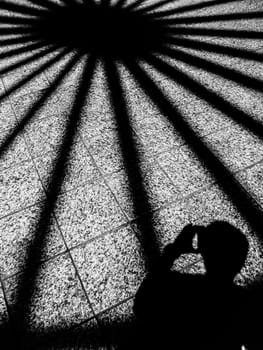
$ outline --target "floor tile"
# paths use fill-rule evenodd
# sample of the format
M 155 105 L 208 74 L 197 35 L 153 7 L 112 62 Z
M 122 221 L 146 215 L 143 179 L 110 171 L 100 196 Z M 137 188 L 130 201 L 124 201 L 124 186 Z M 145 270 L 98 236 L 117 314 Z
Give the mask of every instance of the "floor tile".
M 186 253 L 188 254 L 183 254 L 178 258 L 174 261 L 173 265 L 171 268 L 172 271 L 176 271 L 182 273 L 197 274 L 195 273 L 204 274 L 206 271 L 203 264 L 202 256 L 200 254 L 190 253 Z
M 81 124 L 81 134 L 84 141 L 88 145 L 90 141 L 92 145 L 92 139 L 95 139 L 101 137 L 109 131 L 110 131 L 116 129 L 116 121 L 111 113 L 107 112 L 103 113 L 92 108 L 92 105 L 84 108 L 84 113 L 82 113 Z
M 5 89 L 2 78 L 0 78 L 0 94 L 3 94 L 5 90 Z
M 36 283 L 30 307 L 30 315 L 28 319 L 29 328 L 33 333 L 43 332 L 47 327 L 50 331 L 59 328 L 72 326 L 92 317 L 92 313 L 85 295 L 80 283 L 77 277 L 75 269 L 68 254 L 64 254 L 52 260 L 50 260 L 42 265 Z M 20 281 L 19 274 L 6 280 L 5 285 L 7 295 L 7 299 L 12 312 L 19 292 Z
M 72 149 L 67 163 L 65 167 L 66 174 L 62 186 L 62 191 L 68 191 L 76 188 L 86 183 L 88 184 L 92 184 L 99 180 L 100 176 L 99 172 L 94 163 L 92 159 L 80 138 L 78 137 Z M 48 152 L 43 155 L 38 157 L 34 160 L 41 179 L 46 189 L 47 189 L 52 175 L 52 171 L 56 161 L 57 155 L 53 152 Z
M 252 194 L 261 206 L 263 206 L 263 195 L 262 191 L 263 171 L 263 167 L 262 162 L 259 163 L 245 170 L 238 173 L 237 176 L 238 179 L 241 183 L 247 190 L 250 194 Z
M 257 79 L 262 79 L 263 77 L 261 67 L 262 63 L 247 59 L 224 54 L 224 52 L 220 53 L 222 54 L 208 52 L 204 50 L 205 51 L 201 51 L 192 49 L 184 49 L 184 51 L 192 55 L 203 58 L 223 67 L 232 69 L 243 74 L 253 77 Z M 204 71 L 206 68 L 204 64 Z M 227 52 L 227 49 L 224 50 Z M 239 85 L 242 87 L 242 84 Z M 217 39 L 215 43 L 217 43 Z
M 52 83 L 64 69 L 66 64 L 68 63 L 70 59 L 75 54 L 71 53 L 68 53 L 68 54 L 64 56 L 58 61 L 44 72 L 48 80 Z M 65 80 L 63 80 L 62 86 L 64 87 L 69 84 L 73 83 L 74 79 L 76 79 L 81 71 L 82 65 L 81 63 L 77 63 L 67 74 L 65 78 Z
M 69 248 L 100 235 L 124 224 L 126 220 L 121 210 L 112 194 L 106 186 L 102 183 L 96 183 L 98 184 L 81 186 L 74 190 L 67 193 L 62 194 L 59 199 L 56 208 L 55 214 L 58 220 L 58 222 Z
M 47 88 L 48 84 L 48 81 L 43 73 L 39 73 L 41 74 L 37 75 L 31 80 L 22 86 L 14 92 L 11 95 L 11 99 L 16 98 L 19 96 L 28 94 L 29 93 Z M 29 76 L 32 72 L 30 69 L 26 70 L 26 69 L 21 70 L 23 71 L 19 70 L 18 72 L 14 72 L 7 75 L 6 75 L 2 78 L 6 89 L 6 91 L 8 91 L 13 88 L 16 84 L 24 79 Z
M 0 217 L 29 206 L 39 201 L 43 198 L 43 189 L 36 172 L 32 162 L 28 161 L 18 166 L 14 167 L 1 171 L 0 176 L 0 195 L 1 199 L 0 206 Z
M 181 61 L 173 61 L 173 66 L 174 65 L 185 74 L 197 82 L 220 98 L 229 103 L 234 107 L 237 108 L 236 114 L 238 113 L 238 109 L 240 109 L 253 118 L 257 120 L 262 120 L 263 101 L 261 92 L 255 89 L 250 88 L 246 87 L 240 82 L 235 82 L 231 80 L 228 73 L 224 78 L 215 72 L 213 74 L 205 70 L 205 63 L 202 69 L 194 67 Z M 246 65 L 249 67 L 243 67 L 241 61 L 235 62 L 232 68 L 238 71 L 242 71 L 249 76 L 253 76 L 257 79 L 261 79 L 260 68 L 254 64 L 250 62 Z M 233 123 L 233 117 L 237 116 L 230 113 L 224 107 L 222 111 L 216 112 L 217 118 L 223 123 L 222 127 L 229 126 Z M 206 101 L 204 105 L 213 105 L 213 99 L 205 96 Z M 224 62 L 227 61 L 231 69 L 231 61 L 226 57 L 221 66 L 227 66 Z M 216 54 L 214 63 L 219 64 L 224 59 L 219 60 Z M 209 107 L 212 112 L 212 116 L 215 113 L 216 109 Z M 183 49 L 186 53 L 190 53 L 190 50 Z M 212 61 L 211 56 L 209 54 L 209 60 Z M 170 59 L 169 63 L 172 62 Z
M 7 102 L 3 102 L 5 103 L 0 103 L 0 127 L 1 133 L 5 130 L 9 130 L 13 128 L 16 124 L 16 119 L 13 111 L 10 104 Z
M 174 119 L 167 123 L 174 132 L 176 134 L 180 135 L 180 128 L 176 129 L 176 120 L 177 122 L 176 114 L 183 118 L 189 125 L 191 127 L 201 135 L 205 135 L 229 126 L 234 123 L 226 117 L 226 116 L 215 108 L 209 103 L 203 99 L 201 99 L 192 92 L 190 87 L 186 84 L 182 86 L 179 79 L 178 83 L 176 80 L 169 79 L 151 66 L 147 64 L 144 65 L 145 70 L 150 72 L 151 77 L 162 91 L 164 95 L 174 107 Z M 192 68 L 182 69 L 185 65 L 166 56 L 161 56 L 162 61 L 163 60 L 180 72 L 182 71 L 188 75 Z M 196 79 L 196 76 L 192 77 Z
M 128 114 L 129 114 L 132 125 L 135 129 L 138 124 L 138 126 L 146 120 L 150 122 L 152 118 L 157 118 L 160 114 L 158 109 L 155 104 L 150 98 L 142 89 L 134 78 L 134 77 L 123 65 L 119 65 L 119 70 L 122 78 L 122 82 Z
M 1 131 L 0 142 L 0 169 L 2 170 L 19 164 L 29 160 L 30 156 L 25 142 L 22 136 L 20 135 L 17 136 L 12 140 L 9 138 L 16 129 L 9 129 Z
M 55 96 L 58 102 L 57 102 L 56 106 L 58 115 L 69 115 L 72 109 L 74 102 L 78 89 L 78 84 L 74 84 L 73 80 L 72 82 L 71 80 L 71 84 L 65 84 L 63 81 L 62 83 L 58 88 L 55 93 Z
M 177 194 L 174 199 L 175 200 L 178 198 L 186 196 L 212 183 L 213 179 L 209 175 L 208 171 L 203 167 L 201 163 L 193 152 L 186 146 L 182 146 L 179 148 L 175 148 L 169 152 L 163 153 L 158 159 L 161 166 L 172 181 L 176 189 Z
M 215 154 L 227 167 L 231 171 L 236 171 L 240 170 L 257 162 L 263 159 L 263 147 L 262 142 L 258 138 L 242 128 L 238 127 L 231 127 L 231 128 L 221 131 L 211 135 L 207 136 L 204 140 L 208 146 Z
M 31 109 L 43 95 L 46 90 L 41 90 L 43 91 L 38 91 L 30 93 L 26 95 L 20 96 L 15 99 L 12 99 L 12 105 L 16 114 L 18 121 L 23 120 L 23 119 Z M 41 118 L 57 116 L 58 112 L 58 100 L 56 95 L 52 95 L 41 105 L 32 118 L 30 122 L 34 122 L 41 119 Z
M 89 243 L 82 247 L 77 248 L 71 251 L 73 258 L 93 307 L 96 313 L 100 312 L 134 294 L 139 286 L 145 273 L 144 263 L 141 251 L 133 232 L 130 227 L 125 227 L 111 233 Z
M 147 201 L 145 204 L 145 210 L 154 210 L 174 200 L 177 194 L 176 189 L 167 176 L 158 165 L 144 166 L 139 169 L 141 173 L 145 193 Z M 144 203 L 136 203 L 140 205 L 140 213 L 137 212 L 133 190 L 140 191 L 139 179 L 136 179 L 135 175 L 130 179 L 129 179 L 125 170 L 119 171 L 106 178 L 107 183 L 115 195 L 118 202 L 130 219 L 133 219 L 144 213 L 143 211 Z M 142 193 L 138 193 L 139 197 L 141 194 L 141 202 L 144 197 Z
M 138 137 L 138 142 L 142 144 L 141 148 L 145 148 L 145 152 L 148 152 L 155 155 L 159 154 L 168 150 L 174 147 L 181 145 L 183 141 L 179 134 L 173 128 L 170 123 L 161 117 L 160 118 L 156 117 L 157 118 L 149 118 L 145 119 L 144 123 L 140 124 L 138 128 L 136 126 L 135 131 Z
M 37 157 L 49 152 L 57 152 L 62 141 L 65 132 L 65 128 L 67 123 L 67 115 L 60 115 L 49 118 L 44 118 L 37 122 L 32 123 L 26 128 L 26 132 L 25 136 L 28 143 L 30 152 L 33 157 Z
M 0 219 L 0 244 L 1 250 L 0 257 L 0 273 L 4 278 L 18 272 L 24 268 L 26 263 L 27 253 L 30 248 L 30 244 L 34 242 L 35 228 L 38 221 L 41 210 L 41 205 L 38 204 Z M 41 248 L 39 254 L 41 254 L 43 260 L 51 257 L 65 250 L 66 248 L 63 242 L 62 237 L 58 229 L 56 224 L 53 219 L 52 227 L 49 230 L 48 236 L 46 240 L 45 246 Z
M 96 134 L 88 141 L 83 134 L 83 140 L 101 172 L 105 175 L 113 173 L 119 170 L 124 167 L 122 154 L 120 145 L 118 137 L 118 131 L 110 126 L 110 127 L 103 128 L 100 132 Z

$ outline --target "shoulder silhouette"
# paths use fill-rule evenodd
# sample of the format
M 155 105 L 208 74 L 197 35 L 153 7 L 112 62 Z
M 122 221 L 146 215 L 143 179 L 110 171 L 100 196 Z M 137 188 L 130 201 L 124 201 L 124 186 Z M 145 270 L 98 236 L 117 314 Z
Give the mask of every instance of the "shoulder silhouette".
M 251 307 L 249 293 L 246 289 L 236 285 L 233 280 L 244 264 L 247 256 L 249 246 L 245 235 L 239 230 L 227 222 L 217 221 L 205 227 L 190 225 L 186 226 L 172 244 L 166 246 L 161 257 L 153 270 L 147 276 L 141 285 L 135 298 L 134 307 L 134 313 L 139 324 L 140 336 L 142 340 L 142 348 L 147 349 L 228 349 L 252 349 L 261 348 L 253 344 L 253 328 L 251 331 Z M 197 274 L 193 275 L 170 270 L 174 262 L 181 254 L 198 253 L 202 255 L 206 271 L 205 275 Z M 197 248 L 193 248 L 193 239 L 197 235 Z

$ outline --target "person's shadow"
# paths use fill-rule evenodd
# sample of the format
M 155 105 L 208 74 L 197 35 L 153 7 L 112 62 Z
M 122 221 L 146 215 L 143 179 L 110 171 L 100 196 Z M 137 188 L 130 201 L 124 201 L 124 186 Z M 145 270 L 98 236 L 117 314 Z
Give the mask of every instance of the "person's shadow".
M 147 349 L 211 349 L 231 350 L 240 349 L 263 349 L 260 337 L 262 303 L 260 302 L 262 289 L 247 289 L 234 284 L 233 279 L 242 267 L 246 259 L 249 245 L 245 235 L 235 227 L 226 222 L 216 221 L 206 227 L 187 225 L 173 243 L 166 246 L 163 253 L 154 270 L 149 273 L 141 285 L 136 295 L 134 303 L 134 312 L 138 325 L 137 336 L 140 340 L 140 348 Z M 205 275 L 197 274 L 185 274 L 171 270 L 173 263 L 181 254 L 194 252 L 202 254 L 206 271 Z M 193 237 L 197 235 L 197 249 L 193 249 Z M 259 313 L 259 321 L 254 317 Z

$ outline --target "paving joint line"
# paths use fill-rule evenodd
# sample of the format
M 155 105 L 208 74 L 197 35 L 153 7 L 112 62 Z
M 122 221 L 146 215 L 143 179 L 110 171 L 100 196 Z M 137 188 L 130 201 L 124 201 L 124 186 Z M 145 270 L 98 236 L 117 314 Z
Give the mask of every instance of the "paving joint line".
M 71 260 L 71 262 L 75 270 L 78 279 L 84 294 L 85 294 L 86 299 L 92 313 L 94 317 L 95 316 L 95 312 L 94 311 L 90 300 L 88 296 L 78 270 L 73 259 L 62 231 L 56 216 L 55 212 L 52 211 L 52 215 L 56 223 L 57 227 L 63 242 L 66 248 L 66 250 L 60 254 L 56 256 L 62 255 L 66 253 L 68 253 L 69 256 Z M 33 163 L 35 170 L 37 173 L 38 177 L 43 189 L 43 191 L 46 197 L 45 200 L 49 202 L 49 194 L 46 189 L 41 178 L 38 170 L 36 166 L 35 161 L 32 154 L 31 153 L 26 140 L 25 141 L 26 145 L 28 149 L 29 154 Z M 45 261 L 51 260 L 55 257 L 50 257 L 52 258 Z M 23 136 L 25 140 L 25 135 L 23 135 Z M 13 112 L 15 113 L 14 109 Z M 41 251 L 40 254 L 42 253 Z

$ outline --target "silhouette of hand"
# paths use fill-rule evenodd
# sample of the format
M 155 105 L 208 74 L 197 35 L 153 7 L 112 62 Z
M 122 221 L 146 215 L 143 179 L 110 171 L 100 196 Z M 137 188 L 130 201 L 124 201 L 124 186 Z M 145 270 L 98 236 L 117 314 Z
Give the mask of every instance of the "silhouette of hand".
M 181 252 L 181 254 L 194 252 L 196 251 L 193 246 L 193 239 L 196 233 L 197 233 L 196 226 L 192 225 L 193 224 L 190 224 L 186 225 L 178 236 L 175 240 L 174 245 L 178 247 L 178 248 Z
M 198 226 L 195 226 L 191 224 L 187 224 L 183 229 L 176 239 L 175 239 L 174 243 L 170 244 L 167 245 L 164 250 L 164 254 L 171 255 L 180 255 L 185 253 L 189 253 L 196 252 L 196 249 L 194 249 L 193 244 L 193 239 L 198 230 Z

